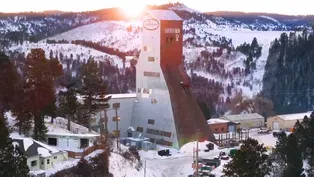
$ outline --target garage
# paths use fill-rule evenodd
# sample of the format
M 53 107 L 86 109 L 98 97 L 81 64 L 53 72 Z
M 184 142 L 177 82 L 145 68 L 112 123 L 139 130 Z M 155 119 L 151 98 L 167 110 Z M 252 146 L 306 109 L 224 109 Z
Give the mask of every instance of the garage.
M 273 130 L 279 130 L 279 122 L 275 121 L 274 120 L 273 124 L 272 128 L 273 126 Z

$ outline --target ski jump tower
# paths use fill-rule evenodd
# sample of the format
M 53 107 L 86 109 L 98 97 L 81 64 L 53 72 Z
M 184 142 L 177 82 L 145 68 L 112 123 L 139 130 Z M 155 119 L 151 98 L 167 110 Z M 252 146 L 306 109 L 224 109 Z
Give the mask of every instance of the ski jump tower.
M 190 86 L 189 79 L 184 69 L 183 58 L 183 21 L 175 12 L 168 10 L 151 10 L 146 13 L 143 20 L 142 41 L 142 46 L 140 55 L 136 67 L 136 94 L 137 100 L 134 104 L 131 124 L 135 127 L 136 131 L 148 137 L 153 141 L 164 145 L 171 146 L 175 148 L 179 148 L 186 143 L 197 139 L 201 141 L 208 140 L 214 142 L 216 141 L 195 99 L 192 95 Z

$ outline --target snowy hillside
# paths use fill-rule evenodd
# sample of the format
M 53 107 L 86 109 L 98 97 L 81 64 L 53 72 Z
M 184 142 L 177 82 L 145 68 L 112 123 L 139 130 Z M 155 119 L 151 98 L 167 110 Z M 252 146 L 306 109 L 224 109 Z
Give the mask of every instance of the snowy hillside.
M 256 61 L 257 69 L 249 76 L 244 78 L 242 77 L 234 78 L 234 82 L 241 83 L 237 86 L 237 90 L 242 89 L 243 93 L 248 96 L 251 97 L 262 89 L 262 80 L 267 57 L 270 44 L 275 38 L 279 37 L 282 31 L 253 31 L 243 28 L 238 28 L 236 32 L 233 27 L 227 26 L 222 27 L 209 20 L 201 22 L 194 20 L 189 20 L 184 22 L 184 42 L 185 44 L 184 49 L 185 61 L 188 62 L 194 61 L 199 57 L 202 51 L 213 51 L 218 49 L 217 42 L 221 41 L 221 38 L 225 37 L 227 41 L 231 40 L 234 48 L 245 42 L 250 43 L 255 36 L 262 47 L 262 56 Z M 49 39 L 73 41 L 74 40 L 86 40 L 100 43 L 105 46 L 109 46 L 124 51 L 131 51 L 135 49 L 139 50 L 141 45 L 141 33 L 139 29 L 141 23 L 138 21 L 123 22 L 119 21 L 105 21 L 83 26 L 67 32 L 49 38 Z M 232 52 L 231 55 L 225 54 L 215 59 L 225 64 L 225 71 L 231 72 L 235 67 L 244 68 L 244 64 L 243 62 L 246 56 L 238 52 Z M 195 73 L 200 76 L 222 82 L 224 86 L 231 84 L 230 78 L 226 80 L 210 73 L 207 73 L 201 70 L 196 70 Z M 252 90 L 245 86 L 243 86 L 243 82 L 250 82 L 253 86 Z M 126 29 L 131 26 L 132 30 L 128 30 Z
M 42 42 L 34 43 L 27 43 L 27 42 L 22 45 L 15 45 L 10 48 L 11 51 L 16 51 L 21 52 L 27 54 L 29 53 L 31 49 L 37 48 L 41 48 L 46 51 L 46 56 L 48 59 L 51 50 L 54 54 L 58 53 L 57 54 L 63 53 L 65 58 L 70 58 L 71 55 L 73 55 L 73 59 L 80 60 L 82 61 L 83 59 L 88 60 L 86 59 L 92 58 L 97 61 L 102 61 L 109 60 L 112 64 L 117 65 L 120 69 L 122 66 L 122 61 L 119 57 L 112 55 L 107 54 L 90 48 L 78 45 L 72 44 L 48 44 L 43 41 Z
M 121 51 L 131 51 L 135 49 L 139 49 L 141 45 L 141 41 L 140 28 L 142 24 L 140 21 L 122 22 L 124 21 L 102 21 L 104 22 L 99 22 L 88 25 L 83 26 L 61 34 L 49 38 L 47 39 L 61 40 L 63 39 L 68 41 L 77 40 L 86 40 L 95 42 L 99 42 L 103 45 L 112 47 L 120 50 Z M 131 27 L 131 31 L 129 33 L 127 30 L 128 27 Z

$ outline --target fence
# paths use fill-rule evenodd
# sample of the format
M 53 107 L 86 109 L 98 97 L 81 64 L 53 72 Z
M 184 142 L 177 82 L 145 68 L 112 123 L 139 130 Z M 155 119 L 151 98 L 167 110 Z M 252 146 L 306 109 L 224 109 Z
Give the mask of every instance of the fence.
M 102 150 L 106 149 L 105 145 L 101 144 L 97 144 L 95 145 L 84 149 L 83 152 L 77 152 L 67 151 L 68 153 L 68 157 L 73 158 L 81 158 L 85 157 L 91 153 L 97 150 L 104 149 Z

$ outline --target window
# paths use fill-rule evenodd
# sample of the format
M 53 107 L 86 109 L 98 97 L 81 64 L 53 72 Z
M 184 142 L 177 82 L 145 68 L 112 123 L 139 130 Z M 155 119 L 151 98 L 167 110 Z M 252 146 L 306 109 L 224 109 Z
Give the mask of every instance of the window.
M 143 46 L 143 51 L 147 52 L 152 51 L 154 50 L 150 47 L 148 46 Z
M 157 140 L 157 142 L 155 143 L 162 145 L 168 146 L 172 146 L 173 143 L 168 141 L 162 140 Z
M 57 159 L 57 156 L 54 156 L 54 159 Z
M 224 131 L 224 128 L 222 126 L 221 131 Z
M 143 132 L 143 127 L 137 127 L 137 130 L 135 131 L 139 132 Z
M 160 73 L 158 72 L 152 72 L 144 71 L 144 76 L 153 77 L 160 77 Z
M 154 125 L 155 121 L 156 120 L 150 119 L 148 119 L 148 124 Z
M 148 57 L 148 61 L 150 62 L 154 62 L 155 60 L 155 58 L 153 57 Z
M 138 88 L 138 93 L 141 93 L 142 89 L 140 88 Z
M 160 136 L 171 137 L 172 135 L 172 133 L 171 132 L 167 132 L 153 129 L 149 129 L 149 127 L 146 131 L 146 133 Z
M 218 128 L 215 128 L 214 131 L 217 132 L 218 132 Z
M 50 164 L 50 159 L 47 159 L 47 164 Z
M 44 160 L 41 160 L 41 165 L 44 165 Z
M 48 145 L 57 146 L 57 138 L 48 138 Z
M 31 161 L 31 166 L 33 167 L 37 166 L 37 160 L 33 160 L 35 161 Z

